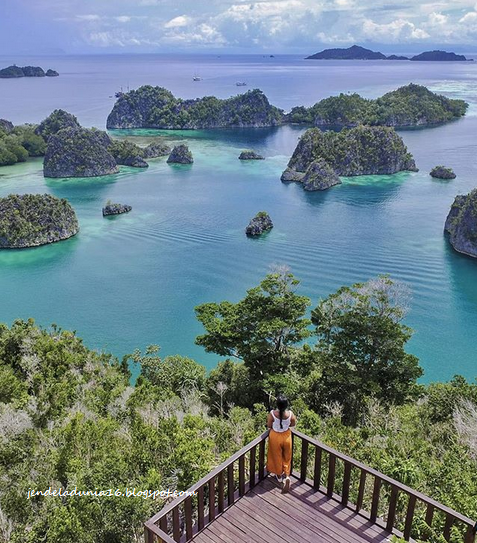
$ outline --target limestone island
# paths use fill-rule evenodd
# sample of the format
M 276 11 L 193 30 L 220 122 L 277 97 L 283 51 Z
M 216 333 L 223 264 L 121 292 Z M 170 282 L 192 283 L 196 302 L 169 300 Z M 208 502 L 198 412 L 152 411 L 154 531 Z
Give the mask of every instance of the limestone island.
M 430 172 L 430 176 L 436 178 L 449 180 L 450 179 L 454 179 L 456 178 L 456 174 L 454 172 L 452 168 L 450 168 L 443 166 L 435 166 Z
M 467 61 L 468 59 L 463 55 L 458 55 L 452 52 L 448 52 L 439 50 L 434 50 L 432 51 L 427 51 L 420 54 L 414 56 L 409 59 L 412 61 Z
M 408 61 L 409 59 L 410 58 L 405 56 L 392 54 L 386 57 L 386 60 L 404 60 Z
M 283 112 L 270 104 L 263 92 L 257 89 L 226 99 L 221 99 L 211 96 L 195 99 L 184 100 L 177 98 L 169 91 L 161 87 L 155 87 L 147 85 L 120 95 L 107 119 L 107 129 L 114 129 L 153 128 L 162 129 L 205 129 L 235 127 L 267 127 L 281 124 Z
M 264 211 L 259 211 L 256 215 L 249 223 L 245 230 L 247 236 L 251 237 L 255 237 L 269 231 L 273 228 L 273 224 L 271 219 L 269 215 Z
M 382 127 L 359 126 L 351 129 L 344 129 L 339 132 L 328 131 L 324 132 L 317 128 L 308 129 L 300 139 L 286 169 L 280 178 L 284 182 L 296 181 L 307 184 L 307 190 L 322 190 L 339 183 L 335 176 L 382 175 L 393 174 L 402 171 L 418 171 L 414 159 L 407 149 L 402 139 L 392 127 Z
M 108 216 L 121 214 L 130 212 L 132 210 L 132 206 L 123 204 L 115 203 L 108 201 L 102 209 L 102 216 Z
M 326 49 L 320 52 L 307 57 L 305 58 L 308 59 L 342 60 L 379 60 L 386 59 L 386 56 L 380 52 L 375 52 L 357 45 L 354 45 L 348 48 L 338 48 Z
M 366 99 L 355 93 L 330 97 L 322 100 L 309 108 L 301 107 L 294 107 L 286 117 L 288 121 L 294 123 L 305 123 L 317 126 L 341 128 L 355 126 L 362 124 L 373 126 L 391 126 L 397 128 L 430 126 L 454 120 L 465 115 L 468 105 L 464 100 L 451 99 L 435 93 L 423 86 L 411 83 L 388 93 L 377 99 Z
M 65 128 L 49 136 L 43 167 L 44 176 L 52 178 L 86 177 L 102 176 L 119 172 L 115 158 L 107 149 L 111 141 L 108 135 L 104 132 L 96 129 L 76 128 Z
M 446 220 L 445 225 L 445 230 L 449 235 L 449 240 L 454 249 L 459 252 L 473 257 L 477 257 L 477 189 L 475 189 L 468 194 L 456 196 Z
M 193 156 L 187 145 L 181 144 L 174 147 L 167 160 L 167 163 L 188 164 L 192 164 L 194 161 Z
M 12 65 L 8 67 L 0 70 L 0 78 L 9 78 L 32 77 L 54 77 L 60 75 L 56 70 L 49 69 L 45 72 L 41 67 L 31 66 L 20 67 L 15 65 Z
M 13 194 L 0 199 L 0 248 L 4 249 L 23 248 L 38 246 L 48 244 L 67 239 L 77 234 L 79 227 L 75 211 L 66 199 L 60 199 L 48 194 L 28 194 L 22 195 Z
M 263 156 L 259 154 L 252 150 L 243 150 L 240 154 L 238 158 L 240 159 L 238 160 L 263 160 L 264 158 Z

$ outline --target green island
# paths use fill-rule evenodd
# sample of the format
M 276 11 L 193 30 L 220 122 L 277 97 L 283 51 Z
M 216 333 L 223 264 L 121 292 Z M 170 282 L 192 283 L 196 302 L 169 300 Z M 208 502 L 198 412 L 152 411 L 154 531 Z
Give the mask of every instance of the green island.
M 307 190 L 320 190 L 339 183 L 337 176 L 380 175 L 394 174 L 400 171 L 418 171 L 415 162 L 401 138 L 392 127 L 360 126 L 354 128 L 344 129 L 339 132 L 323 131 L 318 128 L 308 129 L 300 139 L 286 169 L 280 179 L 285 182 L 292 181 L 302 182 L 306 185 Z
M 176 97 L 167 89 L 147 85 L 120 95 L 107 119 L 107 129 L 144 128 L 185 129 L 240 127 L 253 127 L 272 126 L 281 124 L 283 111 L 271 105 L 262 91 L 257 89 L 226 99 L 220 99 L 210 96 L 197 99 L 185 100 Z
M 26 161 L 30 157 L 45 157 L 44 170 L 46 177 L 82 177 L 104 175 L 118 172 L 117 165 L 123 165 L 142 168 L 149 166 L 146 160 L 169 155 L 171 150 L 163 141 L 156 141 L 143 148 L 126 139 L 111 139 L 107 133 L 94 128 L 90 129 L 83 128 L 74 115 L 61 109 L 55 110 L 38 125 L 30 124 L 15 126 L 8 120 L 0 119 L 0 167 Z
M 9 78 L 32 77 L 56 77 L 60 75 L 56 70 L 49 69 L 45 72 L 42 67 L 34 66 L 29 66 L 21 67 L 14 65 L 12 65 L 7 67 L 0 70 L 0 78 Z
M 27 194 L 21 195 L 13 194 L 0 199 L 0 249 L 14 249 L 32 247 L 48 244 L 67 239 L 77 234 L 79 227 L 75 211 L 66 199 L 60 199 L 48 194 Z
M 263 431 L 270 398 L 278 390 L 286 392 L 298 419 L 298 429 L 455 509 L 477 517 L 476 484 L 475 409 L 477 386 L 456 375 L 450 382 L 421 385 L 416 380 L 423 374 L 417 358 L 405 351 L 413 330 L 404 325 L 406 287 L 386 276 L 343 288 L 318 303 L 307 319 L 310 299 L 299 294 L 297 278 L 282 270 L 269 274 L 239 302 L 206 303 L 195 309 L 205 331 L 196 342 L 223 358 L 209 374 L 197 361 L 178 355 L 160 358 L 157 345 L 138 350 L 120 360 L 106 353 L 89 350 L 76 334 L 53 325 L 47 329 L 38 327 L 32 320 L 0 325 L 0 487 L 2 528 L 11 543 L 130 543 L 143 538 L 143 522 L 167 503 L 163 497 L 155 500 L 114 495 L 132 488 L 184 490 Z M 104 496 L 63 498 L 37 495 L 27 500 L 29 490 L 68 489 L 106 491 Z M 436 530 L 427 527 L 422 513 L 413 528 L 417 540 L 441 543 L 444 519 L 435 518 Z M 408 502 L 397 501 L 397 518 L 404 520 Z M 129 364 L 141 366 L 136 382 L 132 385 Z M 462 541 L 463 534 L 453 527 L 451 543 Z
M 351 127 L 361 124 L 400 127 L 420 127 L 434 125 L 454 120 L 464 116 L 469 105 L 463 100 L 451 99 L 435 93 L 423 86 L 411 83 L 388 93 L 377 99 L 365 99 L 356 93 L 339 95 L 324 99 L 309 108 L 295 106 L 287 116 L 287 121 L 295 123 L 306 123 L 318 126 Z
M 477 188 L 466 195 L 457 195 L 452 205 L 446 220 L 444 229 L 449 235 L 449 240 L 453 248 L 459 252 L 472 257 L 477 258 Z

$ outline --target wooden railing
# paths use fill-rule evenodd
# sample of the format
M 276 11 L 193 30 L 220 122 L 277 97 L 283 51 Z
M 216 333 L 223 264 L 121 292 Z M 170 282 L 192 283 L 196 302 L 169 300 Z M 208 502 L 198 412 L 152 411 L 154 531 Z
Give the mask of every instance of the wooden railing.
M 419 536 L 420 541 L 442 535 L 447 542 L 451 539 L 452 531 L 457 530 L 452 540 L 475 543 L 477 525 L 474 521 L 397 481 L 293 429 L 293 476 L 348 508 L 389 532 L 408 541 Z M 175 499 L 145 523 L 145 543 L 186 543 L 265 477 L 265 445 L 268 431 L 247 445 L 190 488 L 187 495 Z
M 299 479 L 349 508 L 390 532 L 395 534 L 407 541 L 418 535 L 420 540 L 426 540 L 431 533 L 442 536 L 449 542 L 453 527 L 460 528 L 459 533 L 465 533 L 463 541 L 467 543 L 475 543 L 477 524 L 472 520 L 401 483 L 295 430 L 293 434 L 294 450 L 294 464 L 298 469 L 293 472 Z
M 189 494 L 195 493 L 195 495 L 182 496 L 174 500 L 145 523 L 145 543 L 174 543 L 190 541 L 194 535 L 203 529 L 227 508 L 265 477 L 265 442 L 268 435 L 267 431 L 232 456 L 199 481 L 188 490 Z

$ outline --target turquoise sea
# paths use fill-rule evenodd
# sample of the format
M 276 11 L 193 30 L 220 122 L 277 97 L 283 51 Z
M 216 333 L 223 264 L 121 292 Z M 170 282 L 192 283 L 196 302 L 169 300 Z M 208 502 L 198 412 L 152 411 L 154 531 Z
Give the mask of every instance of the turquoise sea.
M 301 281 L 301 292 L 316 302 L 339 287 L 385 273 L 406 282 L 414 293 L 407 323 L 416 330 L 408 349 L 419 356 L 425 371 L 425 381 L 450 379 L 457 372 L 473 379 L 477 374 L 477 261 L 454 252 L 443 237 L 443 224 L 454 197 L 477 186 L 477 63 L 348 62 L 307 61 L 295 56 L 128 56 L 0 57 L 0 65 L 31 64 L 59 70 L 60 78 L 0 80 L 0 116 L 16 123 L 37 122 L 59 106 L 75 114 L 83 125 L 103 128 L 117 89 L 159 83 L 183 98 L 211 94 L 224 97 L 261 87 L 272 103 L 287 110 L 298 104 L 308 105 L 334 93 L 356 91 L 371 98 L 410 82 L 421 83 L 450 97 L 464 98 L 472 104 L 466 118 L 437 128 L 400 132 L 421 170 L 417 173 L 349 178 L 341 185 L 323 193 L 305 193 L 298 185 L 281 183 L 279 178 L 303 129 L 286 126 L 278 128 L 179 132 L 138 131 L 114 133 L 145 144 L 157 137 L 187 142 L 196 158 L 192 166 L 168 166 L 163 158 L 152 160 L 146 172 L 123 167 L 118 175 L 92 179 L 44 180 L 40 159 L 0 169 L 0 196 L 15 192 L 49 193 L 69 199 L 77 211 L 81 229 L 77 237 L 54 245 L 19 251 L 0 252 L 0 321 L 11 323 L 16 318 L 32 317 L 45 326 L 54 323 L 76 331 L 89 346 L 122 355 L 152 343 L 160 344 L 162 355 L 181 353 L 213 367 L 219 358 L 194 345 L 194 339 L 202 330 L 194 315 L 194 307 L 204 301 L 239 300 L 248 288 L 255 286 L 274 264 L 286 264 Z M 258 210 L 269 211 L 276 228 L 259 240 L 247 239 L 243 228 Z M 109 199 L 134 206 L 131 214 L 104 220 L 100 208 Z M 431 179 L 428 173 L 436 163 L 454 167 L 458 178 L 449 182 Z M 242 164 L 237 158 L 242 149 L 251 147 L 266 156 L 266 160 Z M 235 81 L 247 81 L 248 87 L 236 87 Z M 204 80 L 193 83 L 192 75 L 199 74 Z

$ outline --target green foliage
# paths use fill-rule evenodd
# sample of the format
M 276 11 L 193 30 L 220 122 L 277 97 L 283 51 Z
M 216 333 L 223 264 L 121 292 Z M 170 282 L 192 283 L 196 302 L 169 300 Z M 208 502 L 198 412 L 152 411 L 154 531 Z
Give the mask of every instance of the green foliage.
M 59 131 L 66 128 L 79 128 L 80 124 L 75 116 L 61 109 L 55 109 L 48 117 L 44 119 L 36 129 L 36 133 L 44 138 L 46 141 L 50 135 L 55 134 Z
M 477 517 L 476 427 L 477 385 L 457 376 L 450 382 L 417 387 L 414 382 L 421 372 L 416 358 L 403 352 L 411 331 L 402 324 L 408 297 L 399 284 L 386 277 L 340 289 L 323 301 L 311 312 L 319 343 L 314 347 L 301 343 L 310 333 L 308 320 L 303 317 L 310 300 L 295 293 L 299 281 L 286 271 L 269 274 L 258 288 L 251 289 L 240 303 L 204 304 L 196 310 L 207 331 L 197 341 L 219 354 L 242 357 L 243 362 L 223 361 L 206 377 L 205 368 L 190 359 L 179 356 L 159 357 L 157 345 L 135 352 L 120 363 L 113 356 L 88 350 L 75 334 L 53 326 L 49 330 L 38 328 L 33 321 L 15 321 L 11 327 L 0 324 L 0 539 L 14 543 L 127 543 L 143 541 L 143 522 L 163 507 L 165 501 L 119 496 L 54 498 L 39 496 L 26 500 L 28 489 L 127 490 L 186 489 L 264 429 L 267 410 L 264 391 L 273 396 L 278 389 L 288 394 L 297 417 L 299 430 L 473 518 Z M 416 541 L 425 537 L 431 543 L 441 543 L 443 522 L 436 514 L 433 531 L 428 528 L 419 512 L 412 533 Z M 140 374 L 134 387 L 130 386 L 127 358 L 140 365 Z M 408 502 L 397 500 L 397 522 L 404 520 Z M 458 526 L 452 530 L 451 543 L 463 540 Z
M 297 107 L 292 109 L 288 117 L 291 122 L 335 126 L 355 126 L 359 124 L 387 126 L 417 126 L 442 123 L 464 116 L 469 105 L 462 100 L 450 99 L 432 92 L 424 86 L 413 84 L 409 84 L 373 100 L 363 98 L 356 93 L 339 95 L 324 99 L 309 108 Z
M 46 149 L 46 144 L 43 138 L 35 133 L 35 127 L 31 125 L 16 126 L 12 131 L 0 130 L 0 166 L 11 165 L 20 162 L 25 162 L 29 156 L 43 156 Z
M 401 322 L 406 312 L 407 294 L 405 286 L 384 276 L 366 283 L 359 283 L 349 287 L 343 287 L 320 303 L 312 312 L 312 321 L 316 328 L 318 337 L 317 350 L 321 375 L 310 385 L 309 402 L 318 412 L 323 412 L 323 405 L 339 402 L 343 407 L 346 418 L 356 421 L 367 398 L 373 397 L 387 404 L 401 404 L 416 395 L 416 380 L 423 374 L 416 357 L 405 352 L 405 345 L 411 336 L 411 330 Z
M 308 326 L 310 322 L 303 316 L 311 300 L 294 292 L 299 282 L 287 271 L 280 271 L 266 276 L 259 286 L 249 290 L 243 300 L 235 304 L 228 302 L 204 304 L 196 308 L 197 317 L 206 329 L 206 334 L 199 336 L 195 341 L 209 352 L 215 352 L 219 355 L 240 358 L 250 371 L 251 379 L 259 385 L 264 376 L 273 373 L 279 373 L 289 367 L 292 347 L 309 336 Z
M 345 128 L 339 132 L 329 131 L 323 131 L 318 128 L 309 128 L 300 139 L 296 148 L 287 166 L 299 172 L 305 172 L 312 163 L 319 160 L 323 160 L 339 175 L 346 176 L 380 174 L 389 174 L 404 170 L 416 171 L 416 166 L 413 158 L 402 139 L 392 127 L 373 127 L 361 125 L 353 128 Z

